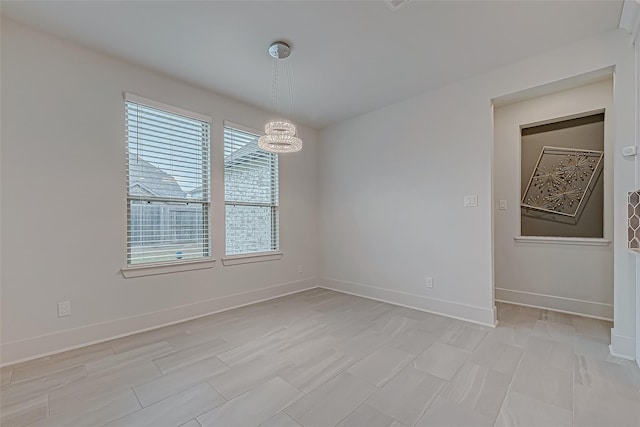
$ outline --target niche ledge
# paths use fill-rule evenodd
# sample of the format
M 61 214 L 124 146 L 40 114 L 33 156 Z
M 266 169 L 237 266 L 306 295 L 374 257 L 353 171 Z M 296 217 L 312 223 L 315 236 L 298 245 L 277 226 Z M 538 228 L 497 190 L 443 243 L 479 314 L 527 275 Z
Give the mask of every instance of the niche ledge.
M 514 240 L 519 243 L 543 244 L 562 245 L 594 246 L 608 246 L 612 243 L 610 240 L 602 238 L 591 238 L 569 237 L 532 236 L 515 236 Z

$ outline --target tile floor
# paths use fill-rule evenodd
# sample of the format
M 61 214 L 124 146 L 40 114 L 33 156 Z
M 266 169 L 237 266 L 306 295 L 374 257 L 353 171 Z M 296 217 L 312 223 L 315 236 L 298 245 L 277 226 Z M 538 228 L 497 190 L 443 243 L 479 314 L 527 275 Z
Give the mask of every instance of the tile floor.
M 224 426 L 357 426 L 361 427 L 400 426 L 640 426 L 640 370 L 634 363 L 608 355 L 610 322 L 506 304 L 498 304 L 499 326 L 495 329 L 322 289 L 316 289 L 274 300 L 8 367 L 1 370 L 0 419 L 1 426 L 180 426 L 193 427 Z

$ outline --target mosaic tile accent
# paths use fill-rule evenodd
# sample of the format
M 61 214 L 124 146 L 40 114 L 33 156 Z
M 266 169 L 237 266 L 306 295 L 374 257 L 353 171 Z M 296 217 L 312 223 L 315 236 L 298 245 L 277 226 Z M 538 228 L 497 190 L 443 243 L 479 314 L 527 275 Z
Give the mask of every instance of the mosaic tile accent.
M 628 193 L 628 242 L 628 247 L 636 250 L 640 249 L 640 191 Z

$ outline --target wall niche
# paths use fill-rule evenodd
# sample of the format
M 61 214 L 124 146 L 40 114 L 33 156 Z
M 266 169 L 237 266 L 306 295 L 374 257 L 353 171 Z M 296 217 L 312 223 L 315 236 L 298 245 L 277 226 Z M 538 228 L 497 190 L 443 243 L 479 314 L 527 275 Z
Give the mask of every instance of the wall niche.
M 602 238 L 604 230 L 604 172 L 604 112 L 583 117 L 534 126 L 521 128 L 521 236 Z

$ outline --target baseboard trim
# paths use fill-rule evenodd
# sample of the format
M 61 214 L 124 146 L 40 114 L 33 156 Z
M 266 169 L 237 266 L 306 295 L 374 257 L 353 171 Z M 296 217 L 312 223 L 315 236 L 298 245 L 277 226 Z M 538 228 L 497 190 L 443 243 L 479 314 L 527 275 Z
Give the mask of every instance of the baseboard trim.
M 317 287 L 317 278 L 310 278 L 250 291 L 207 300 L 134 316 L 84 326 L 20 340 L 0 344 L 1 363 L 2 367 L 31 360 L 98 343 L 135 334 L 195 319 L 217 313 L 308 290 Z
M 374 287 L 362 284 L 326 278 L 321 278 L 317 280 L 319 287 L 335 291 L 379 301 L 461 320 L 470 322 L 486 326 L 495 327 L 495 309 L 487 309 L 482 307 L 465 304 L 447 300 L 427 297 L 420 295 Z
M 495 301 L 502 302 L 531 307 L 556 311 L 565 313 L 611 321 L 613 320 L 613 305 L 576 299 L 535 293 L 501 288 L 495 288 Z
M 617 334 L 614 327 L 611 330 L 611 344 L 609 347 L 611 355 L 628 360 L 635 361 L 636 346 L 635 339 L 632 337 Z

